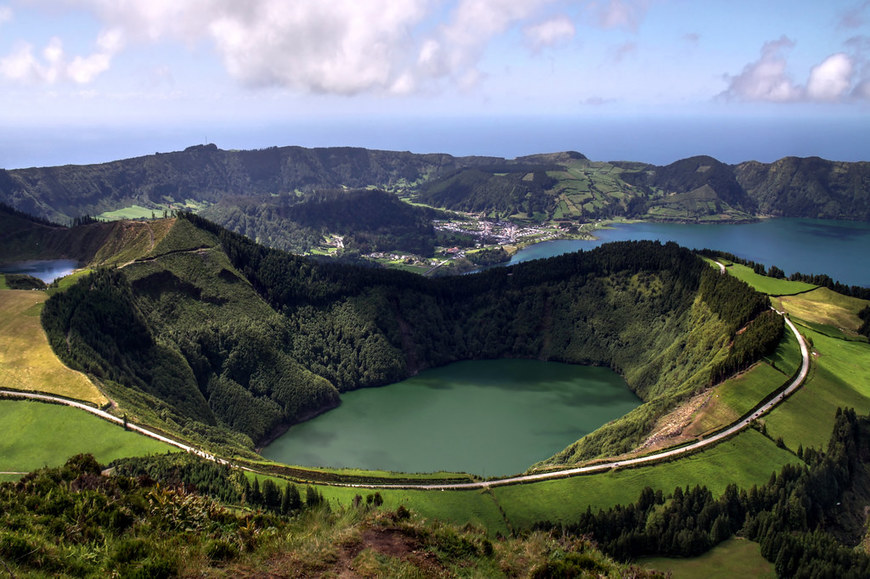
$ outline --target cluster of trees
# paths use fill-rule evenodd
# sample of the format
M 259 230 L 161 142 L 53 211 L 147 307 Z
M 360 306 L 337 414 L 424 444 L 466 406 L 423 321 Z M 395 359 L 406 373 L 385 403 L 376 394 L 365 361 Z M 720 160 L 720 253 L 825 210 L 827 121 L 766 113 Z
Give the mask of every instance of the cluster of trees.
M 187 492 L 210 497 L 228 505 L 242 505 L 255 510 L 259 509 L 284 516 L 296 515 L 305 509 L 328 505 L 322 495 L 313 487 L 307 484 L 303 497 L 296 485 L 288 481 L 282 488 L 272 478 L 265 478 L 261 484 L 256 476 L 252 483 L 244 472 L 189 454 L 174 453 L 165 455 L 119 459 L 110 465 L 118 476 L 151 479 L 171 488 L 182 488 Z
M 563 530 L 570 533 L 591 535 L 605 552 L 621 560 L 650 556 L 690 557 L 698 555 L 737 533 L 760 543 L 762 555 L 774 564 L 779 577 L 866 577 L 870 572 L 870 556 L 845 544 L 829 533 L 829 529 L 843 527 L 839 505 L 853 493 L 862 496 L 870 486 L 867 458 L 870 450 L 870 418 L 857 416 L 853 410 L 838 410 L 831 439 L 825 452 L 809 449 L 799 453 L 806 463 L 802 465 L 786 465 L 779 474 L 774 473 L 765 485 L 742 489 L 732 484 L 717 499 L 706 487 L 676 488 L 669 497 L 645 487 L 636 503 L 617 506 L 594 513 L 589 509 Z M 841 537 L 853 545 L 863 535 L 863 519 L 856 524 L 851 537 Z M 548 529 L 555 526 L 545 522 L 538 525 Z
M 799 272 L 795 272 L 789 276 L 788 280 L 795 281 L 800 281 L 820 286 L 825 287 L 843 295 L 854 297 L 861 299 L 870 300 L 870 288 L 855 285 L 849 286 L 838 281 L 833 280 L 830 276 L 823 274 L 803 274 Z
M 154 337 L 146 320 L 133 304 L 134 297 L 129 282 L 121 271 L 102 268 L 83 278 L 64 292 L 59 292 L 47 300 L 41 315 L 42 323 L 54 352 L 70 367 L 150 394 L 167 401 L 185 415 L 207 424 L 215 424 L 215 418 L 198 388 L 192 371 L 177 349 Z
M 506 262 L 511 258 L 508 254 L 501 246 L 493 248 L 485 249 L 468 254 L 468 260 L 478 266 L 488 266 Z
M 2 274 L 9 289 L 22 290 L 44 290 L 48 286 L 41 279 L 25 274 Z
M 862 324 L 859 329 L 859 333 L 870 338 L 870 306 L 867 306 L 859 312 L 859 318 L 862 320 Z
M 782 317 L 772 310 L 767 310 L 760 313 L 756 318 L 751 321 L 743 332 L 737 334 L 725 360 L 717 363 L 711 370 L 711 377 L 712 383 L 717 383 L 738 372 L 747 368 L 760 358 L 772 353 L 776 348 L 783 335 L 785 323 Z

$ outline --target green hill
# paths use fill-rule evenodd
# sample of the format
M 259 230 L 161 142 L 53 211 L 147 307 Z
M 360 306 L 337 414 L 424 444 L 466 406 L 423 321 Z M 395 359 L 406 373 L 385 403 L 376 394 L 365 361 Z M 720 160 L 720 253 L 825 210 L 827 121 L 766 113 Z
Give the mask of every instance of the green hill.
M 765 314 L 768 299 L 730 276 L 719 275 L 694 254 L 673 244 L 630 242 L 474 275 L 430 280 L 398 271 L 319 263 L 256 244 L 193 215 L 183 214 L 149 253 L 116 269 L 99 270 L 47 301 L 42 320 L 54 350 L 67 364 L 97 377 L 111 396 L 137 412 L 140 419 L 173 431 L 193 431 L 216 444 L 228 444 L 240 452 L 269 437 L 274 431 L 336 405 L 342 390 L 393 383 L 426 368 L 469 359 L 528 358 L 610 366 L 622 374 L 632 389 L 647 402 L 628 417 L 607 426 L 558 459 L 564 462 L 629 450 L 647 433 L 658 416 L 700 388 L 754 360 L 779 339 L 782 322 Z
M 149 218 L 189 208 L 225 227 L 277 248 L 307 253 L 322 245 L 324 235 L 344 236 L 359 251 L 399 251 L 430 255 L 437 240 L 431 229 L 432 212 L 397 200 L 401 199 L 437 208 L 534 223 L 553 221 L 576 223 L 616 217 L 695 222 L 735 222 L 766 216 L 870 220 L 870 163 L 849 163 L 812 159 L 785 158 L 771 164 L 750 162 L 730 166 L 703 155 L 659 167 L 639 162 L 595 162 L 576 152 L 533 155 L 511 160 L 492 157 L 455 157 L 444 154 L 419 154 L 351 148 L 276 147 L 249 151 L 228 151 L 206 144 L 181 151 L 91 165 L 0 170 L 0 202 L 24 212 L 65 224 L 83 216 Z M 376 188 L 396 196 L 390 201 L 386 195 L 365 191 Z

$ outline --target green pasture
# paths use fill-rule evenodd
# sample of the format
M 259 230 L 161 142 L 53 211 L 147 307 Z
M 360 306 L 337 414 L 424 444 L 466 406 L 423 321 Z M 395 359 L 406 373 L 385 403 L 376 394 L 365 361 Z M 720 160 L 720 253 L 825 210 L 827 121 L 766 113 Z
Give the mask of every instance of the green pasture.
M 745 282 L 757 290 L 763 293 L 774 296 L 791 295 L 797 294 L 815 289 L 817 286 L 808 283 L 774 278 L 758 274 L 751 268 L 747 266 L 735 263 L 727 267 L 727 271 L 733 276 Z
M 729 579 L 737 577 L 743 578 L 774 579 L 776 575 L 773 564 L 761 557 L 759 544 L 745 539 L 733 537 L 700 556 L 692 558 L 648 558 L 637 561 L 643 567 L 664 572 L 670 572 L 673 579 Z
M 800 346 L 794 334 L 786 327 L 784 330 L 783 337 L 775 351 L 764 359 L 765 361 L 784 374 L 789 377 L 793 376 L 801 366 L 801 361 Z
M 735 483 L 744 488 L 766 482 L 772 473 L 786 464 L 799 461 L 795 455 L 779 448 L 768 438 L 754 430 L 748 430 L 709 449 L 678 460 L 644 467 L 612 470 L 599 474 L 517 485 L 493 488 L 493 493 L 509 521 L 516 529 L 527 528 L 537 521 L 570 522 L 590 506 L 593 510 L 636 501 L 642 489 L 647 486 L 670 494 L 676 486 L 706 486 L 715 494 L 721 494 L 729 483 Z
M 6 282 L 5 275 L 1 274 L 0 275 L 0 290 L 5 290 L 9 289 L 9 288 Z
M 102 465 L 117 458 L 162 453 L 176 449 L 163 443 L 124 429 L 81 410 L 60 405 L 18 400 L 0 400 L 0 431 L 3 435 L 0 439 L 0 471 L 28 472 L 45 466 L 60 466 L 71 456 L 81 453 L 92 453 Z
M 56 284 L 48 288 L 47 293 L 50 296 L 56 293 L 64 291 L 76 283 L 81 278 L 93 272 L 93 269 L 86 268 L 74 272 L 56 281 Z
M 818 332 L 835 337 L 865 339 L 857 333 L 862 321 L 857 314 L 868 305 L 870 301 L 842 295 L 823 287 L 798 295 L 782 297 L 778 299 L 778 307 L 787 311 L 792 316 L 805 321 Z
M 814 361 L 809 378 L 803 387 L 790 397 L 786 403 L 773 410 L 765 420 L 768 432 L 773 438 L 782 437 L 788 447 L 794 450 L 799 446 L 825 448 L 833 427 L 836 409 L 840 407 L 853 407 L 858 414 L 867 414 L 870 410 L 870 344 L 863 342 L 848 341 L 827 336 L 803 326 L 799 326 L 804 335 L 812 341 L 814 348 Z
M 113 221 L 127 219 L 149 219 L 153 217 L 162 217 L 162 209 L 143 207 L 135 204 L 130 206 L 111 211 L 104 212 L 98 215 L 97 218 L 109 221 Z
M 744 373 L 726 382 L 716 390 L 716 394 L 722 402 L 734 411 L 738 417 L 746 413 L 772 392 L 786 383 L 790 375 L 784 374 L 766 363 L 760 363 L 750 372 Z

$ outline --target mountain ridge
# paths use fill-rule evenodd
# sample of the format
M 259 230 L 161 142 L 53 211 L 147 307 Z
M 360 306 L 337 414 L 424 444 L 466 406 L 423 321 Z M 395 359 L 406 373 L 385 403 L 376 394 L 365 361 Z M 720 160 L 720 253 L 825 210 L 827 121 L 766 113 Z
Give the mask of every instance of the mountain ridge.
M 705 184 L 710 185 L 724 202 L 740 205 L 762 202 L 759 208 L 764 212 L 801 217 L 799 205 L 778 203 L 773 199 L 782 192 L 828 192 L 840 197 L 866 191 L 870 178 L 870 162 L 842 162 L 813 157 L 785 157 L 772 163 L 749 161 L 730 166 L 704 154 L 661 166 L 638 162 L 594 162 L 574 151 L 528 155 L 512 159 L 482 156 L 454 156 L 442 153 L 417 153 L 348 147 L 305 148 L 297 146 L 275 147 L 253 150 L 223 150 L 212 144 L 189 147 L 183 151 L 160 153 L 94 164 L 0 170 L 0 201 L 33 215 L 57 219 L 97 213 L 112 200 L 120 202 L 137 201 L 163 203 L 167 197 L 180 204 L 193 194 L 210 203 L 225 195 L 267 195 L 339 188 L 415 189 L 415 183 L 443 178 L 454 171 L 473 168 L 480 170 L 494 167 L 551 169 L 568 163 L 603 164 L 622 169 L 628 183 L 672 193 L 686 193 Z M 844 207 L 839 213 L 826 213 L 845 219 L 856 217 Z M 697 171 L 702 162 L 711 170 Z M 870 214 L 860 213 L 861 220 L 870 219 Z

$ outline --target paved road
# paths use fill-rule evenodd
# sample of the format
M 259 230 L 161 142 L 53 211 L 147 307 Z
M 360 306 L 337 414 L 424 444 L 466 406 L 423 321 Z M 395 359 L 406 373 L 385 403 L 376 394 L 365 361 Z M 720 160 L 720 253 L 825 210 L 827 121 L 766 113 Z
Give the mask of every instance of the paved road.
M 407 484 L 399 485 L 377 484 L 335 484 L 339 486 L 362 488 L 440 490 L 452 490 L 475 489 L 560 478 L 605 471 L 612 469 L 654 462 L 692 452 L 715 444 L 746 428 L 755 420 L 772 409 L 802 385 L 809 371 L 809 351 L 806 343 L 792 322 L 786 317 L 785 322 L 796 337 L 800 345 L 802 360 L 801 369 L 796 377 L 783 391 L 770 401 L 755 409 L 750 415 L 716 434 L 688 445 L 637 458 L 614 461 L 587 466 L 479 482 L 447 484 Z M 22 398 L 62 404 L 84 410 L 111 422 L 123 424 L 124 420 L 106 412 L 83 403 L 49 395 L 0 389 L 0 396 Z M 225 460 L 137 425 L 128 423 L 127 428 L 207 459 L 223 464 L 232 464 Z M 246 470 L 254 470 L 244 466 Z
M 688 445 L 637 458 L 614 461 L 587 466 L 480 482 L 448 484 L 390 485 L 345 484 L 340 486 L 371 488 L 391 488 L 433 490 L 449 490 L 476 489 L 566 477 L 605 471 L 615 468 L 645 464 L 693 452 L 715 444 L 745 429 L 756 419 L 768 412 L 801 386 L 806 378 L 809 370 L 809 351 L 806 343 L 792 322 L 786 317 L 785 322 L 799 341 L 802 359 L 801 369 L 796 377 L 783 391 L 770 401 L 757 408 L 748 416 L 712 436 Z

